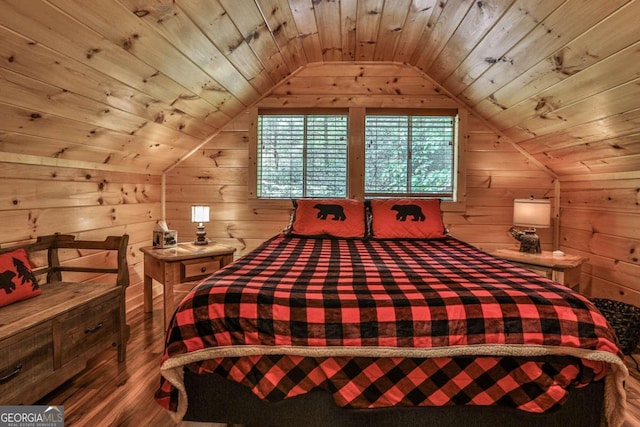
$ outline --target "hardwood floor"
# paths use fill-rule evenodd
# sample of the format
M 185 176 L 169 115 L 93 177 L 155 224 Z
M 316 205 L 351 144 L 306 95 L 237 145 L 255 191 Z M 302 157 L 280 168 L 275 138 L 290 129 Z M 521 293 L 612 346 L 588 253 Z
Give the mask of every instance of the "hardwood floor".
M 162 298 L 155 298 L 153 315 L 144 313 L 142 307 L 129 312 L 127 320 L 131 328 L 131 335 L 127 349 L 127 361 L 117 364 L 115 349 L 109 350 L 92 360 L 87 370 L 72 379 L 40 401 L 39 404 L 64 405 L 65 426 L 109 427 L 173 427 L 177 425 L 166 411 L 154 402 L 153 395 L 159 382 L 159 363 L 163 348 Z M 631 358 L 627 356 L 626 362 L 631 374 L 627 387 L 628 412 L 627 421 L 623 427 L 640 427 L 640 374 Z M 204 426 L 206 424 L 184 423 L 180 427 L 197 425 Z M 176 292 L 176 299 L 181 299 L 184 293 Z M 636 358 L 640 363 L 640 352 L 636 351 Z

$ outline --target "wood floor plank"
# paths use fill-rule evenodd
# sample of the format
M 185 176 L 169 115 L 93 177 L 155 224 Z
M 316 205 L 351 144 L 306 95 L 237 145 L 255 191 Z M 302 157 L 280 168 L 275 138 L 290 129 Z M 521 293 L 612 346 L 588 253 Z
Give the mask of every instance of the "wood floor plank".
M 159 381 L 159 366 L 163 348 L 164 334 L 163 330 L 162 299 L 160 295 L 154 299 L 154 313 L 144 313 L 142 307 L 131 310 L 127 316 L 127 321 L 131 328 L 131 335 L 127 349 L 127 361 L 117 364 L 116 348 L 105 351 L 92 360 L 87 369 L 48 395 L 38 403 L 49 405 L 64 405 L 65 427 L 142 427 L 146 426 L 161 427 L 224 427 L 224 424 L 199 423 L 185 422 L 177 425 L 168 413 L 154 401 L 153 396 Z M 630 377 L 626 384 L 628 408 L 627 419 L 623 427 L 640 427 L 640 373 L 630 356 L 626 356 L 626 363 L 630 373 Z M 183 284 L 175 292 L 176 303 L 189 291 Z M 635 357 L 640 363 L 640 353 L 636 349 Z

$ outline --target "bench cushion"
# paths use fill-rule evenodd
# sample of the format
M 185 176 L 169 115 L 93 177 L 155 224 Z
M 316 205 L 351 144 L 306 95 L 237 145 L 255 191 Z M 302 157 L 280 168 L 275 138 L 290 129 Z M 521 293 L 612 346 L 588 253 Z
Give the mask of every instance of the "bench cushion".
M 42 285 L 42 294 L 40 298 L 22 301 L 0 309 L 0 339 L 13 335 L 55 318 L 71 311 L 77 307 L 92 301 L 98 302 L 112 298 L 120 293 L 121 289 L 113 284 L 105 283 L 91 283 L 54 282 Z

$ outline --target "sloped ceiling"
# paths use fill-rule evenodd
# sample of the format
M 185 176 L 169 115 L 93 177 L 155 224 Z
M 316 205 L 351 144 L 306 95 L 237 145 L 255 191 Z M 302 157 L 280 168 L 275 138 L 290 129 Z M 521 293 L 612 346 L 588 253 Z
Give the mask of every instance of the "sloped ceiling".
M 640 0 L 516 0 L 95 0 L 8 0 L 0 2 L 0 161 L 53 163 L 161 173 L 216 133 L 235 116 L 305 65 L 320 62 L 394 62 L 416 67 L 559 176 L 640 171 L 640 33 L 636 23 L 640 15 Z

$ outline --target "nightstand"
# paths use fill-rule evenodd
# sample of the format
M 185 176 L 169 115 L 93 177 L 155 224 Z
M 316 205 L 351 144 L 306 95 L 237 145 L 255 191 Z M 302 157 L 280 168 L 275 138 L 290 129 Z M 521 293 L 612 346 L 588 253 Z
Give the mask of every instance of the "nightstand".
M 164 326 L 166 330 L 174 310 L 173 293 L 174 285 L 181 283 L 203 279 L 232 261 L 235 248 L 213 243 L 206 245 L 198 245 L 191 243 L 179 243 L 176 247 L 163 249 L 154 248 L 150 246 L 139 248 L 144 254 L 144 312 L 152 312 L 152 280 L 154 279 L 163 284 L 164 314 Z
M 579 287 L 581 267 L 589 258 L 568 254 L 561 256 L 553 256 L 552 252 L 544 251 L 539 254 L 524 253 L 514 249 L 500 249 L 492 252 L 492 255 L 511 262 L 555 281 L 571 288 L 575 288 Z

